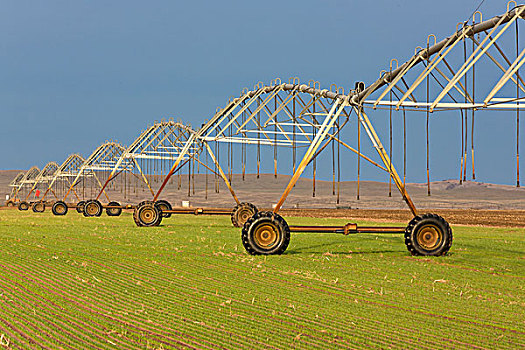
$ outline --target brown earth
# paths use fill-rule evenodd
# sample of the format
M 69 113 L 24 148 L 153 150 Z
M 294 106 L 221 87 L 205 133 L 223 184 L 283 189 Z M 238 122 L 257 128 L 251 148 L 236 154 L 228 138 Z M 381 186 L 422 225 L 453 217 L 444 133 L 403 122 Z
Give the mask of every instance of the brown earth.
M 443 209 L 427 210 L 445 218 L 450 224 L 459 225 L 489 226 L 500 227 L 525 227 L 525 211 L 519 210 L 466 210 L 458 209 L 452 210 Z M 289 209 L 281 211 L 284 216 L 291 216 L 327 218 L 344 218 L 350 221 L 355 220 L 369 220 L 379 222 L 394 222 L 407 223 L 412 219 L 412 214 L 407 210 L 389 210 L 345 209 L 325 209 L 321 210 L 311 209 Z M 427 212 L 426 210 L 420 213 Z
M 433 212 L 440 214 L 453 224 L 525 227 L 525 189 L 507 185 L 492 184 L 468 181 L 461 184 L 456 180 L 446 180 L 431 183 L 432 196 L 428 196 L 426 184 L 407 184 L 407 189 L 420 213 Z M 396 188 L 392 184 L 392 197 L 388 197 L 389 183 L 360 181 L 360 200 L 356 198 L 358 184 L 354 181 L 343 181 L 339 187 L 340 198 L 337 204 L 337 196 L 333 194 L 334 187 L 331 181 L 316 181 L 316 196 L 312 197 L 313 187 L 312 179 L 301 178 L 291 192 L 283 206 L 283 215 L 359 219 L 370 219 L 375 221 L 408 222 L 412 216 Z M 209 174 L 207 197 L 205 175 L 198 173 L 195 177 L 195 188 L 191 188 L 188 196 L 188 175 L 181 175 L 181 188 L 178 188 L 179 177 L 175 175 L 159 198 L 169 200 L 174 206 L 180 206 L 182 201 L 189 201 L 192 207 L 208 207 L 231 208 L 236 204 L 224 183 L 220 180 L 219 193 L 214 192 L 214 177 Z M 270 208 L 277 202 L 290 179 L 290 175 L 280 175 L 276 178 L 268 173 L 258 177 L 250 173 L 243 182 L 242 175 L 234 175 L 232 181 L 234 191 L 241 202 L 250 202 L 261 208 Z M 152 196 L 147 189 L 141 186 L 132 185 L 127 194 L 117 189 L 108 190 L 109 199 L 123 203 L 136 204 L 143 200 L 151 200 Z M 19 171 L 14 170 L 0 171 L 0 192 L 2 203 L 5 195 L 10 193 L 9 183 Z M 87 189 L 84 192 L 87 199 L 95 197 L 98 191 Z M 160 187 L 161 179 L 152 180 L 153 189 Z M 73 202 L 77 199 L 69 197 L 68 201 Z M 108 199 L 103 197 L 102 201 L 107 203 Z M 337 182 L 334 191 L 337 193 Z

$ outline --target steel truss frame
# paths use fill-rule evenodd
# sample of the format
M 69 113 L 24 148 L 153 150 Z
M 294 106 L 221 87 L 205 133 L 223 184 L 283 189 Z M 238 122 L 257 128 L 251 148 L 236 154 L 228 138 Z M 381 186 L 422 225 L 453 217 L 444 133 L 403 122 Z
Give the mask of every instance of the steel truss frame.
M 40 172 L 36 177 L 33 185 L 25 197 L 24 201 L 28 201 L 31 194 L 40 186 L 50 183 L 53 179 L 59 167 L 59 165 L 55 162 L 49 162 L 44 166 Z
M 17 183 L 13 183 L 12 199 L 14 202 L 18 198 L 20 198 L 20 195 L 22 191 L 35 183 L 36 178 L 40 172 L 39 168 L 35 166 L 33 166 L 26 172 L 24 174 L 19 180 Z M 17 179 L 18 177 L 20 175 L 17 175 Z
M 65 203 L 69 195 L 72 191 L 79 201 L 80 197 L 76 194 L 75 187 L 80 183 L 80 179 L 84 180 L 88 178 L 94 179 L 99 188 L 103 186 L 96 172 L 111 171 L 122 154 L 125 150 L 125 147 L 118 143 L 113 141 L 106 141 L 94 150 L 91 155 L 87 158 L 85 160 L 78 170 L 78 172 L 61 201 Z M 131 169 L 132 165 L 129 161 L 124 161 L 119 167 L 119 171 L 122 171 Z M 105 191 L 103 192 L 109 202 L 109 196 Z
M 393 164 L 388 150 L 383 146 L 365 109 L 369 107 L 388 106 L 391 112 L 393 107 L 397 109 L 423 109 L 427 114 L 427 177 L 430 191 L 428 159 L 428 121 L 430 113 L 453 109 L 472 112 L 472 124 L 474 120 L 474 111 L 481 109 L 499 110 L 504 109 L 516 109 L 519 124 L 519 111 L 522 107 L 521 103 L 520 90 L 525 92 L 525 84 L 519 75 L 519 69 L 525 62 L 525 50 L 518 52 L 517 23 L 525 13 L 525 6 L 518 6 L 501 15 L 482 22 L 481 13 L 475 13 L 472 24 L 462 24 L 453 35 L 439 42 L 434 38 L 434 45 L 430 45 L 430 35 L 425 49 L 419 48 L 414 56 L 401 66 L 397 66 L 397 60 L 391 60 L 389 71 L 382 71 L 379 79 L 367 88 L 360 82 L 347 94 L 339 91 L 319 90 L 315 84 L 301 85 L 295 78 L 287 84 L 277 79 L 268 86 L 259 84 L 251 91 L 244 91 L 216 113 L 189 141 L 173 165 L 156 195 L 157 199 L 165 185 L 179 165 L 191 145 L 198 141 L 202 142 L 224 178 L 224 173 L 218 164 L 209 143 L 214 142 L 266 145 L 276 147 L 292 147 L 294 151 L 293 175 L 273 211 L 273 215 L 277 215 L 288 195 L 309 163 L 333 140 L 358 154 L 358 163 L 364 158 L 388 172 L 416 220 L 418 212 Z M 363 128 L 382 161 L 382 165 L 376 163 L 338 138 L 340 127 L 346 125 L 353 111 L 359 128 Z M 492 63 L 501 71 L 501 75 L 488 95 L 479 103 L 475 98 L 475 88 L 474 84 L 476 63 L 481 64 L 481 57 Z M 500 39 L 514 23 L 516 27 L 516 57 L 510 60 L 501 48 Z M 342 228 L 290 227 L 290 231 L 356 233 L 361 231 L 352 223 Z M 464 60 L 459 68 L 455 69 L 449 60 L 457 50 L 459 43 L 465 43 L 469 38 L 472 43 L 472 52 L 467 55 L 466 44 L 463 51 Z M 510 80 L 516 85 L 516 96 L 506 97 L 497 96 Z M 308 147 L 296 168 L 295 159 L 295 149 L 298 145 Z M 421 92 L 417 88 L 426 80 L 426 98 L 420 99 Z M 502 65 L 490 50 L 492 47 L 507 63 Z M 467 89 L 467 76 L 469 72 L 472 77 L 472 92 Z M 423 70 L 410 84 L 406 83 L 419 68 Z M 400 228 L 393 228 L 387 232 L 398 233 L 405 230 Z M 430 93 L 437 90 L 437 96 L 430 100 Z M 431 91 L 430 86 L 431 76 L 436 82 Z M 225 178 L 225 183 L 234 195 L 229 182 Z M 475 23 L 475 16 L 479 14 L 479 23 Z M 382 101 L 388 93 L 390 101 Z M 260 158 L 258 154 L 257 165 L 259 169 Z M 445 101 L 444 97 L 449 97 L 452 101 Z M 279 121 L 276 117 L 286 115 Z M 397 100 L 393 99 L 392 94 L 396 94 Z M 333 131 L 336 124 L 338 132 Z M 519 154 L 517 158 L 519 173 Z M 376 231 L 385 232 L 384 228 Z
M 124 170 L 132 173 L 145 184 L 153 197 L 155 194 L 152 184 L 151 178 L 156 179 L 160 176 L 163 176 L 162 169 L 157 163 L 170 162 L 175 160 L 179 155 L 184 146 L 194 132 L 190 126 L 186 125 L 179 121 L 169 120 L 155 123 L 142 132 L 128 148 L 121 153 L 114 165 L 109 176 L 101 188 L 95 200 L 99 200 L 107 186 Z M 192 158 L 201 150 L 194 147 L 188 150 L 185 160 Z M 133 167 L 122 167 L 123 162 L 131 165 Z M 146 165 L 140 166 L 141 161 L 144 161 Z M 148 167 L 148 161 L 154 164 Z
M 351 97 L 353 104 L 373 109 L 381 108 L 389 110 L 392 119 L 392 110 L 413 111 L 425 112 L 427 120 L 427 178 L 428 194 L 430 195 L 429 153 L 428 148 L 429 120 L 432 112 L 458 111 L 461 119 L 462 139 L 460 163 L 460 182 L 467 179 L 468 140 L 470 136 L 470 151 L 472 174 L 472 179 L 476 179 L 475 170 L 474 135 L 476 111 L 516 111 L 516 186 L 520 187 L 519 168 L 520 111 L 525 108 L 525 82 L 519 72 L 525 61 L 525 49 L 519 48 L 519 21 L 525 18 L 525 5 L 520 5 L 510 9 L 511 4 L 517 5 L 515 1 L 510 1 L 507 5 L 507 12 L 484 21 L 479 11 L 474 14 L 471 23 L 459 23 L 454 34 L 438 42 L 434 35 L 429 35 L 425 48 L 418 47 L 412 57 L 399 67 L 395 59 L 391 61 L 389 69 L 381 71 L 379 79 L 368 87 Z M 484 73 L 482 78 L 491 77 L 492 81 L 479 83 L 480 72 Z M 490 86 L 489 93 L 480 94 L 480 86 Z
M 217 156 L 210 145 L 212 143 L 224 143 L 240 145 L 242 149 L 247 145 L 257 145 L 257 174 L 260 169 L 260 146 L 267 146 L 274 147 L 274 172 L 277 176 L 277 148 L 289 148 L 293 150 L 294 156 L 293 169 L 295 173 L 297 165 L 295 161 L 296 150 L 308 147 L 316 138 L 318 133 L 323 132 L 326 126 L 322 123 L 328 116 L 332 117 L 334 113 L 331 109 L 334 101 L 344 100 L 346 96 L 342 88 L 332 85 L 331 90 L 321 90 L 318 82 L 310 81 L 309 85 L 301 85 L 296 77 L 288 83 L 280 83 L 280 79 L 274 80 L 271 85 L 265 86 L 260 83 L 251 91 L 244 91 L 239 98 L 232 99 L 225 108 L 221 109 L 207 122 L 194 135 L 173 165 L 156 195 L 157 199 L 170 177 L 180 165 L 186 154 L 186 149 L 197 142 L 203 144 L 207 152 L 234 198 L 236 197 L 229 180 L 231 176 L 231 165 L 228 165 L 228 177 L 217 160 Z M 321 140 L 325 142 L 318 153 L 328 146 L 328 142 L 334 142 L 358 155 L 379 168 L 386 171 L 385 167 L 379 164 L 346 143 L 340 137 L 340 131 L 350 120 L 352 109 L 348 104 L 339 112 Z M 245 166 L 244 162 L 242 166 L 244 176 Z M 335 122 L 339 117 L 339 122 Z
M 24 177 L 26 173 L 27 172 L 21 172 L 17 174 L 9 184 L 8 186 L 12 188 L 11 191 L 11 193 L 8 202 L 10 202 L 14 203 L 16 200 L 16 195 L 17 189 L 21 181 Z
M 77 154 L 73 154 L 68 156 L 64 162 L 60 165 L 52 178 L 46 190 L 43 195 L 41 200 L 44 201 L 46 197 L 49 193 L 53 194 L 54 198 L 57 200 L 61 200 L 63 197 L 60 196 L 58 192 L 58 187 L 64 187 L 68 189 L 71 187 L 71 183 L 70 179 L 78 176 L 80 168 L 84 164 L 85 160 L 81 155 Z M 79 198 L 75 191 L 74 194 Z

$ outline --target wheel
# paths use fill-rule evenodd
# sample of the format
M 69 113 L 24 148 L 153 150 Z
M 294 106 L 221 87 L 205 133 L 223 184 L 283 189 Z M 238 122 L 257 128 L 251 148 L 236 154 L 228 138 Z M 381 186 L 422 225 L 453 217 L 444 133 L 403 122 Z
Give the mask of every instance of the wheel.
M 6 202 L 6 206 L 9 207 L 13 207 L 15 206 L 15 202 L 14 202 L 11 200 L 10 200 Z
M 172 210 L 172 206 L 171 205 L 168 201 L 164 200 L 159 200 L 155 202 L 155 204 L 162 214 L 162 217 L 167 218 L 171 217 L 171 213 L 167 213 L 164 211 L 168 210 Z
M 106 208 L 106 214 L 109 216 L 120 216 L 122 212 L 122 208 L 121 208 L 119 203 L 117 202 L 112 202 L 108 203 L 108 206 L 118 206 L 118 208 Z
M 18 205 L 18 210 L 22 211 L 26 211 L 28 210 L 30 206 L 28 202 L 24 201 L 21 201 Z
M 41 213 L 45 211 L 45 203 L 41 202 L 34 202 L 31 207 L 33 212 L 37 213 Z
M 97 200 L 89 200 L 85 202 L 83 212 L 85 216 L 90 217 L 97 217 L 101 216 L 103 208 L 101 203 Z
M 233 210 L 231 214 L 231 221 L 234 227 L 243 227 L 247 220 L 259 211 L 256 206 L 250 203 L 239 203 Z
M 161 223 L 162 219 L 162 214 L 154 202 L 150 201 L 144 201 L 139 204 L 135 209 L 133 214 L 133 218 L 137 226 L 142 227 L 148 227 L 157 226 Z
M 248 219 L 244 225 L 241 236 L 243 245 L 246 250 L 249 254 L 256 255 L 260 254 L 265 255 L 275 255 L 282 254 L 288 247 L 290 240 L 290 231 L 287 223 L 281 216 L 272 212 L 258 212 Z
M 407 226 L 405 233 L 405 243 L 409 251 L 412 255 L 435 256 L 445 255 L 449 250 L 452 244 L 453 238 L 452 231 L 447 221 L 440 216 L 435 214 L 425 214 L 414 217 Z
M 68 208 L 65 202 L 61 201 L 58 201 L 54 203 L 52 207 L 52 213 L 55 215 L 62 216 L 67 214 L 68 210 Z
M 83 213 L 83 212 L 85 201 L 81 201 L 77 203 L 76 208 L 77 213 Z

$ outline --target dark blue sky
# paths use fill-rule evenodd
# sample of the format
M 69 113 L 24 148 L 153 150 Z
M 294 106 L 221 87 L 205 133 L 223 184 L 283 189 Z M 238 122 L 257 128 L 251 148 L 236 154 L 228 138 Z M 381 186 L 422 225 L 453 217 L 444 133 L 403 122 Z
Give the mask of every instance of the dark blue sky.
M 300 1 L 55 1 L 2 1 L 0 16 L 0 169 L 24 169 L 36 164 L 40 166 L 51 160 L 61 162 L 68 154 L 78 152 L 86 156 L 104 140 L 115 139 L 127 145 L 147 125 L 163 117 L 181 118 L 197 127 L 232 95 L 237 95 L 243 87 L 278 77 L 298 76 L 302 81 L 319 80 L 324 88 L 333 83 L 352 88 L 355 81 L 373 82 L 393 57 L 403 62 L 411 56 L 416 46 L 424 44 L 428 34 L 433 33 L 440 39 L 452 33 L 457 23 L 467 19 L 478 5 L 479 0 L 321 1 L 304 0 Z M 477 137 L 479 177 L 482 181 L 514 183 L 515 163 L 512 124 L 502 125 L 486 118 L 486 131 L 481 127 Z M 457 177 L 457 152 L 448 151 L 433 143 L 434 180 Z M 413 150 L 409 171 L 409 181 L 424 181 L 424 149 Z M 506 12 L 506 1 L 486 1 L 481 8 L 486 18 Z M 435 131 L 443 144 L 448 145 L 446 123 Z M 365 174 L 368 179 L 384 179 L 371 171 Z M 414 131 L 411 136 L 419 143 L 423 136 Z M 494 131 L 504 134 L 494 143 Z M 353 170 L 343 178 L 352 178 Z

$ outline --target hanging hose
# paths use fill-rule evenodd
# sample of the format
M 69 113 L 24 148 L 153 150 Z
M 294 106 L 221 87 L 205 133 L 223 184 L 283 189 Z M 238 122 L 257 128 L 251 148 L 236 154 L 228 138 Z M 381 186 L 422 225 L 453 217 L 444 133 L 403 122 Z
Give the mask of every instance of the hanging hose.
M 195 195 L 195 158 L 192 158 L 191 165 L 191 180 L 192 190 L 191 190 L 193 195 Z
M 336 203 L 339 204 L 340 202 L 340 142 L 338 142 L 337 145 L 337 198 Z M 339 139 L 340 135 L 340 125 L 338 120 L 336 124 L 337 128 L 337 136 Z
M 468 115 L 465 111 L 464 122 L 464 135 L 461 137 L 464 137 L 464 145 L 463 156 L 464 160 L 463 165 L 463 181 L 466 181 L 467 165 L 467 160 L 468 150 L 467 152 L 468 144 Z M 468 102 L 467 98 L 468 84 L 468 71 L 464 76 L 465 101 L 466 104 Z M 465 63 L 467 59 L 467 53 L 466 38 L 463 38 L 464 59 Z
M 427 74 L 426 81 L 426 100 L 427 104 L 426 111 L 426 161 L 427 183 L 427 195 L 430 196 L 431 194 L 430 185 L 430 181 L 429 158 L 429 117 L 430 119 L 429 110 L 429 77 Z M 429 40 L 427 37 L 427 53 L 429 49 Z M 427 65 L 428 67 L 430 60 L 430 58 L 427 54 Z
M 519 147 L 519 142 L 520 132 L 519 134 L 520 123 L 519 88 L 519 80 L 520 79 L 516 79 L 516 92 L 517 90 L 516 97 L 517 104 L 516 111 L 516 186 L 520 188 L 520 176 Z M 519 57 L 519 52 L 518 45 L 519 47 L 518 25 L 518 21 L 515 22 L 516 34 L 516 56 Z M 516 72 L 516 76 L 519 78 L 519 68 Z
M 296 97 L 296 92 L 294 89 L 293 94 L 293 130 L 292 135 L 293 139 L 292 143 L 293 163 L 293 174 L 295 173 L 296 165 L 296 135 L 295 121 L 296 123 L 295 114 L 296 104 L 296 100 L 295 95 Z
M 190 197 L 191 197 L 191 175 L 192 171 L 191 164 L 191 158 L 190 158 L 187 163 L 188 169 L 188 192 L 187 196 Z
M 277 178 L 277 154 L 278 156 L 277 149 L 277 115 L 275 116 L 274 129 L 274 178 Z M 277 110 L 277 99 L 278 98 L 274 97 L 274 110 Z
M 335 146 L 333 138 L 331 141 L 332 155 L 332 195 L 335 195 Z
M 316 156 L 313 160 L 313 180 L 312 187 L 313 185 L 312 192 L 312 197 L 315 197 L 316 193 L 316 162 L 317 158 Z M 316 138 L 315 137 L 315 126 L 312 126 L 312 139 Z M 315 103 L 313 106 L 313 112 L 315 116 Z
M 261 148 L 260 139 L 260 131 L 258 127 L 258 131 L 257 136 L 258 134 L 257 141 L 257 180 L 260 176 L 260 167 L 261 159 L 260 146 Z M 260 112 L 258 112 L 257 115 L 257 124 L 260 125 Z M 257 100 L 257 108 L 259 111 L 260 101 L 260 97 L 258 97 Z
M 407 158 L 407 151 L 406 132 L 406 119 L 405 108 L 403 107 L 403 156 L 403 165 L 404 163 L 403 170 L 403 185 L 405 188 L 406 184 L 406 178 Z
M 389 158 L 390 156 L 389 169 L 389 192 L 388 196 L 392 198 L 392 161 L 393 163 L 392 154 L 392 145 L 393 141 L 392 132 L 392 89 L 390 89 L 389 96 L 390 101 L 389 110 L 389 149 L 390 153 Z M 390 65 L 390 75 L 392 71 L 392 62 Z
M 208 197 L 208 152 L 205 152 L 205 160 L 206 164 L 205 171 L 205 198 L 207 201 Z
M 358 133 L 358 147 L 357 168 L 357 194 L 356 196 L 357 200 L 360 200 L 360 173 L 361 153 L 361 131 L 360 112 L 358 112 L 357 115 L 357 119 L 358 129 L 357 127 Z
M 472 172 L 472 179 L 475 180 L 475 168 L 474 147 L 474 135 L 475 113 L 475 108 L 472 108 L 471 121 L 471 150 Z M 472 100 L 474 103 L 475 99 L 475 64 L 473 64 L 472 69 Z M 473 40 L 472 42 L 472 51 L 474 52 L 475 48 L 475 44 Z M 473 22 L 474 26 L 475 22 Z

